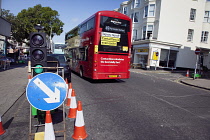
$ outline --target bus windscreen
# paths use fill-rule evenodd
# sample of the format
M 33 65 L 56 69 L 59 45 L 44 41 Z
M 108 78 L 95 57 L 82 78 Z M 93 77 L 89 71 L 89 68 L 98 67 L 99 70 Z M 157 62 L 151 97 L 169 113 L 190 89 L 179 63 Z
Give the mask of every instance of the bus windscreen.
M 130 25 L 128 20 L 125 20 L 117 18 L 109 17 L 105 16 L 101 16 L 100 23 L 100 27 L 102 30 L 100 39 L 99 48 L 98 48 L 100 52 L 105 52 L 122 53 L 127 53 L 129 52 L 128 45 L 128 34 L 127 32 L 129 31 Z

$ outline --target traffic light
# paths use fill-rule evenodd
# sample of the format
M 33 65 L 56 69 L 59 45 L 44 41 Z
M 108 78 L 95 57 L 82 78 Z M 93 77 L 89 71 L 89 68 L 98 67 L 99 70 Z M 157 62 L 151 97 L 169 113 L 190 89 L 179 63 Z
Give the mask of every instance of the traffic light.
M 31 67 L 47 67 L 47 47 L 46 38 L 46 34 L 41 32 L 34 32 L 30 34 L 30 49 L 31 63 Z M 43 68 L 33 68 L 33 75 L 35 75 L 41 73 L 45 71 Z
M 156 52 L 156 56 L 159 56 L 159 52 Z

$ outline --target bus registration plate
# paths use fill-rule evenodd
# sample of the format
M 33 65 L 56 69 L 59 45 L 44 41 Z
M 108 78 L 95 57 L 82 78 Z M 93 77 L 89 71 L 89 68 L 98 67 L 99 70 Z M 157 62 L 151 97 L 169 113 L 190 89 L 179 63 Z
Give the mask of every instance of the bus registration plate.
M 117 77 L 119 76 L 117 75 L 109 75 L 110 78 Z

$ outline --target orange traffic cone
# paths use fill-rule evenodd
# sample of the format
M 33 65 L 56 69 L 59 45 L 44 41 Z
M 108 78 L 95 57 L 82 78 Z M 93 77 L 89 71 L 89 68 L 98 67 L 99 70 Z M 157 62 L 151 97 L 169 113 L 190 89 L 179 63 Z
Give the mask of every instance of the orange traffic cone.
M 75 90 L 73 88 L 72 92 L 70 106 L 69 111 L 68 118 L 76 118 L 76 113 L 77 109 L 76 98 Z
M 186 77 L 189 77 L 189 70 L 187 70 Z
M 68 88 L 68 79 L 66 77 L 65 81 Z
M 87 135 L 85 127 L 84 118 L 82 108 L 82 102 L 80 101 L 78 101 L 78 106 L 76 118 L 74 130 L 74 135 L 73 133 L 72 138 L 76 139 L 77 140 L 81 140 L 87 138 L 88 135 Z
M 3 127 L 1 118 L 1 114 L 0 117 L 0 135 L 4 134 L 6 132 Z
M 68 79 L 67 78 L 65 79 L 66 85 L 68 88 Z M 68 94 L 68 89 L 67 92 L 66 97 Z
M 55 140 L 55 136 L 53 127 L 52 120 L 51 116 L 50 111 L 46 111 L 45 125 L 45 129 L 44 140 Z
M 72 83 L 70 83 L 68 84 L 68 88 L 67 101 L 66 106 L 69 107 L 70 105 L 71 98 L 72 92 Z
M 32 78 L 32 76 L 30 75 L 28 75 L 28 82 L 30 82 Z

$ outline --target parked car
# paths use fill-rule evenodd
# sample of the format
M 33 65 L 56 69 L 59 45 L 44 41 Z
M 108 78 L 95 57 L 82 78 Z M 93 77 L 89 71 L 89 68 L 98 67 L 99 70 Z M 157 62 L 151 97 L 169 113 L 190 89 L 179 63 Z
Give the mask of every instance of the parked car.
M 60 67 L 63 67 L 64 69 L 64 76 L 65 80 L 67 78 L 69 83 L 70 81 L 71 83 L 71 71 L 67 62 L 67 60 L 64 54 L 48 54 L 47 58 L 48 64 L 47 62 L 48 67 L 56 67 L 58 63 L 59 68 Z M 56 72 L 57 70 L 55 69 L 49 69 L 46 71 L 51 72 Z M 58 74 L 61 76 L 62 76 L 62 69 L 58 69 Z M 57 61 L 57 63 L 53 62 L 55 63 L 51 63 L 48 61 Z

